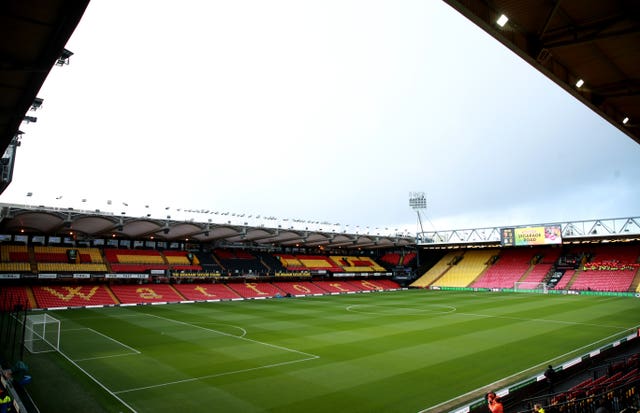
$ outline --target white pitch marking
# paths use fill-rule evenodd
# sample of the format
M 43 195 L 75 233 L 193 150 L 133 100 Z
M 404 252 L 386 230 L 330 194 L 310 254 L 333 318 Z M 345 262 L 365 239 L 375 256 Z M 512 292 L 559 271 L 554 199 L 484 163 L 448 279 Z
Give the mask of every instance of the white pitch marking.
M 119 394 L 134 392 L 178 384 L 185 383 L 229 375 L 236 374 L 270 368 L 312 360 L 320 358 L 318 356 L 314 356 L 308 358 L 278 363 L 256 367 L 233 371 L 224 372 L 181 380 L 153 385 L 117 391 L 114 393 Z
M 483 391 L 483 389 L 491 388 L 497 384 L 518 376 L 527 372 L 546 365 L 570 355 L 578 351 L 609 340 L 618 336 L 620 334 L 614 334 L 596 341 L 551 359 L 541 362 L 538 364 L 527 369 L 521 371 L 479 388 L 470 391 L 457 397 L 451 399 L 425 409 L 419 411 L 418 413 L 426 413 L 437 410 L 440 406 L 459 400 L 463 399 L 467 396 Z

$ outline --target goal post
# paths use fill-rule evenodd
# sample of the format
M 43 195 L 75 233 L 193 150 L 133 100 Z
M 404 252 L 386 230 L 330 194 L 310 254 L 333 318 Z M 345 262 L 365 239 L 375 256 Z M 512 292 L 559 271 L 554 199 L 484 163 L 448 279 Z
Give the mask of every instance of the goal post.
M 44 313 L 45 314 L 27 315 L 24 321 L 24 345 L 27 350 L 34 354 L 48 352 L 59 351 L 60 335 L 60 320 L 53 317 L 48 314 Z
M 524 292 L 533 292 L 548 293 L 548 287 L 546 283 L 542 282 L 514 282 L 514 291 L 519 292 L 517 291 Z

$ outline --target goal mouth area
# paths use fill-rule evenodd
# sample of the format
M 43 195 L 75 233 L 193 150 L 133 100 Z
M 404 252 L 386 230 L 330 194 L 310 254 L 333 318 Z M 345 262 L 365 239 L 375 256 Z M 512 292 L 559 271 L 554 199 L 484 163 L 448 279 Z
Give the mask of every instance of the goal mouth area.
M 35 354 L 59 351 L 60 337 L 60 321 L 46 313 L 42 314 L 28 314 L 23 321 L 24 325 L 24 346 L 30 353 Z
M 548 293 L 548 287 L 546 283 L 542 282 L 515 282 L 514 285 L 513 290 L 517 292 L 537 292 Z

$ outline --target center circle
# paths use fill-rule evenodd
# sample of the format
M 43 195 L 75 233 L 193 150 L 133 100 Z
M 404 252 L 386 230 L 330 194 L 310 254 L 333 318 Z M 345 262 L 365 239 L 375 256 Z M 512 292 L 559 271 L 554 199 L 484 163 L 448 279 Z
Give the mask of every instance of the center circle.
M 354 313 L 375 315 L 392 316 L 408 316 L 406 315 L 417 316 L 439 314 L 447 314 L 455 312 L 456 308 L 448 305 L 430 304 L 409 307 L 400 305 L 390 306 L 371 304 L 354 304 L 346 307 L 346 310 Z

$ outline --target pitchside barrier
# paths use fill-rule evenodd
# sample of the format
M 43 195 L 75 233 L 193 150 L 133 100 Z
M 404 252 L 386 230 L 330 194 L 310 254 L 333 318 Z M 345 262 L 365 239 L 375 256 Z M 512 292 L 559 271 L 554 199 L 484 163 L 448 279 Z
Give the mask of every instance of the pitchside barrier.
M 560 372 L 578 366 L 583 363 L 588 363 L 598 356 L 606 354 L 606 351 L 630 342 L 639 338 L 640 333 L 640 329 L 628 335 L 595 350 L 577 357 L 555 367 L 555 372 Z M 525 388 L 530 385 L 547 380 L 543 373 L 541 373 L 516 383 L 508 387 L 494 391 L 501 397 L 505 397 L 510 394 L 514 393 Z M 487 410 L 485 397 L 474 400 L 468 404 L 450 411 L 450 413 L 466 413 L 480 409 L 480 411 Z
M 596 291 L 572 290 L 560 290 L 548 289 L 547 294 L 570 295 L 604 296 L 631 297 L 640 298 L 640 293 L 634 292 L 618 292 Z M 427 287 L 432 290 L 447 291 L 461 291 L 478 292 L 482 291 L 489 292 L 515 292 L 515 289 L 503 288 L 481 288 L 459 287 L 450 287 L 432 286 L 434 287 Z M 541 292 L 538 290 L 523 290 L 521 289 L 517 292 Z

